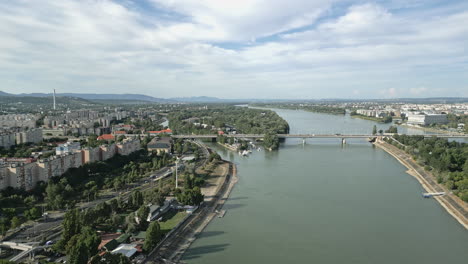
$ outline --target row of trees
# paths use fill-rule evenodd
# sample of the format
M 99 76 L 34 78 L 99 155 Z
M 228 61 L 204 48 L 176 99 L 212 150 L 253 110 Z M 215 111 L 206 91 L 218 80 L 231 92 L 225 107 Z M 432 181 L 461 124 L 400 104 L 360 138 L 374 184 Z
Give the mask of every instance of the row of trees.
M 385 129 L 385 133 L 391 133 L 395 134 L 398 133 L 398 129 L 397 126 L 390 126 L 386 131 Z M 372 131 L 372 135 L 376 135 L 377 133 L 377 132 L 382 135 L 384 132 L 381 128 L 378 132 L 377 130 L 377 126 L 375 125 L 374 124 Z
M 358 114 L 356 110 L 352 111 L 351 110 L 350 115 L 353 116 L 358 117 L 362 119 L 370 120 L 382 123 L 391 123 L 393 120 L 392 116 L 388 116 L 390 115 L 381 118 L 379 117 L 369 116 Z
M 458 142 L 440 138 L 425 138 L 421 136 L 395 135 L 394 138 L 406 146 L 405 150 L 423 165 L 428 170 L 432 170 L 439 183 L 444 184 L 447 188 L 451 190 L 463 200 L 468 202 L 468 144 Z
M 262 103 L 253 104 L 253 106 L 271 108 L 289 109 L 296 110 L 303 110 L 313 112 L 331 114 L 340 115 L 344 115 L 346 112 L 345 108 L 330 105 L 318 104 L 293 103 L 280 103 L 270 104 L 266 103 L 260 104 Z

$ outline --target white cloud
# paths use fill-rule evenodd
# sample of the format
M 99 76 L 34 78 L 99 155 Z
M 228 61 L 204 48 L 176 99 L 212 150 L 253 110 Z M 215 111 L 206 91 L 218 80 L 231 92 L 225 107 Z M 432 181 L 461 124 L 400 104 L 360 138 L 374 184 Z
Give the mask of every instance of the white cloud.
M 404 90 L 415 96 L 425 93 L 420 87 L 433 91 L 435 95 L 466 94 L 461 84 L 468 81 L 467 71 L 468 8 L 446 9 L 441 13 L 431 9 L 420 16 L 416 11 L 395 13 L 381 4 L 352 5 L 340 11 L 333 7 L 333 1 L 277 1 L 153 0 L 154 5 L 166 12 L 176 12 L 178 16 L 151 15 L 110 0 L 51 0 L 46 2 L 14 1 L 0 2 L 0 76 L 2 80 L 0 90 L 15 92 L 21 91 L 28 92 L 49 90 L 55 88 L 66 91 L 101 92 L 136 92 L 159 96 L 214 95 L 223 97 L 287 97 L 294 96 L 307 98 L 361 96 L 405 96 Z M 383 87 L 395 87 L 376 94 L 372 93 Z M 437 86 L 443 84 L 444 91 L 438 93 Z M 298 29 L 305 26 L 311 28 L 304 31 Z M 283 33 L 295 29 L 296 33 Z M 272 37 L 267 42 L 263 37 Z
M 177 1 L 168 0 L 151 0 L 155 6 L 173 11 L 183 15 L 189 17 L 194 31 L 199 32 L 203 32 L 208 31 L 214 33 L 208 39 L 214 41 L 247 41 L 253 38 L 259 38 L 268 36 L 285 31 L 312 24 L 330 5 L 334 1 L 330 0 L 317 0 L 313 1 L 295 0 L 283 1 L 261 0 L 184 0 Z

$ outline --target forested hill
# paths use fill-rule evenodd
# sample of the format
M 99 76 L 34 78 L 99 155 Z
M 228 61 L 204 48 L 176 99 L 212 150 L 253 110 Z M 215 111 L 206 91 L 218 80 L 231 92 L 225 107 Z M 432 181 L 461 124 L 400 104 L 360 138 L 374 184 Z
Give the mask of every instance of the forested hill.
M 15 109 L 19 112 L 32 112 L 49 109 L 53 108 L 53 97 L 45 97 L 43 98 L 26 96 L 22 97 L 12 96 L 0 96 L 0 103 L 3 110 L 9 109 L 11 108 Z M 88 107 L 98 105 L 97 103 L 86 100 L 81 98 L 65 97 L 57 97 L 56 99 L 57 109 L 64 109 L 78 107 Z
M 171 113 L 168 116 L 171 129 L 178 134 L 192 133 L 197 134 L 209 134 L 216 133 L 216 130 L 234 127 L 238 133 L 251 134 L 263 134 L 268 132 L 277 133 L 289 133 L 289 126 L 287 122 L 274 112 L 269 110 L 253 109 L 244 107 L 228 106 L 217 106 L 207 109 L 197 109 L 183 110 Z

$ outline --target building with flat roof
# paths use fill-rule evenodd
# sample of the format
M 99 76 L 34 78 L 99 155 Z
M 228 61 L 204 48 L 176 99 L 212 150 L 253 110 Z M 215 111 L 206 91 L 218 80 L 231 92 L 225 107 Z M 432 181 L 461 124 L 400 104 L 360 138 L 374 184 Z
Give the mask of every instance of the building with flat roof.
M 406 123 L 413 125 L 420 125 L 424 126 L 434 124 L 444 124 L 448 123 L 447 115 L 445 114 L 417 114 L 415 115 L 412 114 L 408 115 L 408 122 Z
M 56 148 L 56 155 L 59 155 L 73 152 L 80 151 L 81 147 L 81 146 L 79 142 L 70 142 L 70 141 L 68 142 L 63 144 L 59 144 Z
M 164 152 L 167 153 L 171 153 L 172 147 L 172 139 L 169 137 L 156 138 L 158 137 L 154 138 L 148 143 L 147 147 L 148 151 L 156 151 L 158 155 L 159 154 Z

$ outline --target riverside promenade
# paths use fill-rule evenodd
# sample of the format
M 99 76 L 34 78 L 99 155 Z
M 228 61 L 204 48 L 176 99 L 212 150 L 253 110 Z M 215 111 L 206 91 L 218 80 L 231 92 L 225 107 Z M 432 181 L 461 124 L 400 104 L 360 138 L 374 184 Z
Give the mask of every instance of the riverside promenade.
M 448 190 L 442 185 L 438 183 L 433 175 L 422 167 L 408 154 L 404 151 L 378 138 L 374 144 L 382 149 L 397 159 L 401 163 L 408 168 L 407 173 L 416 178 L 427 192 L 433 193 L 440 192 L 445 192 L 447 195 L 432 197 L 435 199 L 441 204 L 443 208 L 457 220 L 461 224 L 468 230 L 468 205 L 458 197 Z
M 235 164 L 223 160 L 224 164 L 228 164 L 228 169 L 225 170 L 222 176 L 223 180 L 218 180 L 216 188 L 206 188 L 206 192 L 202 191 L 205 196 L 205 200 L 196 211 L 187 217 L 182 224 L 177 227 L 165 240 L 161 245 L 151 252 L 144 263 L 152 264 L 153 263 L 179 263 L 180 260 L 185 252 L 209 223 L 218 215 L 238 179 Z

